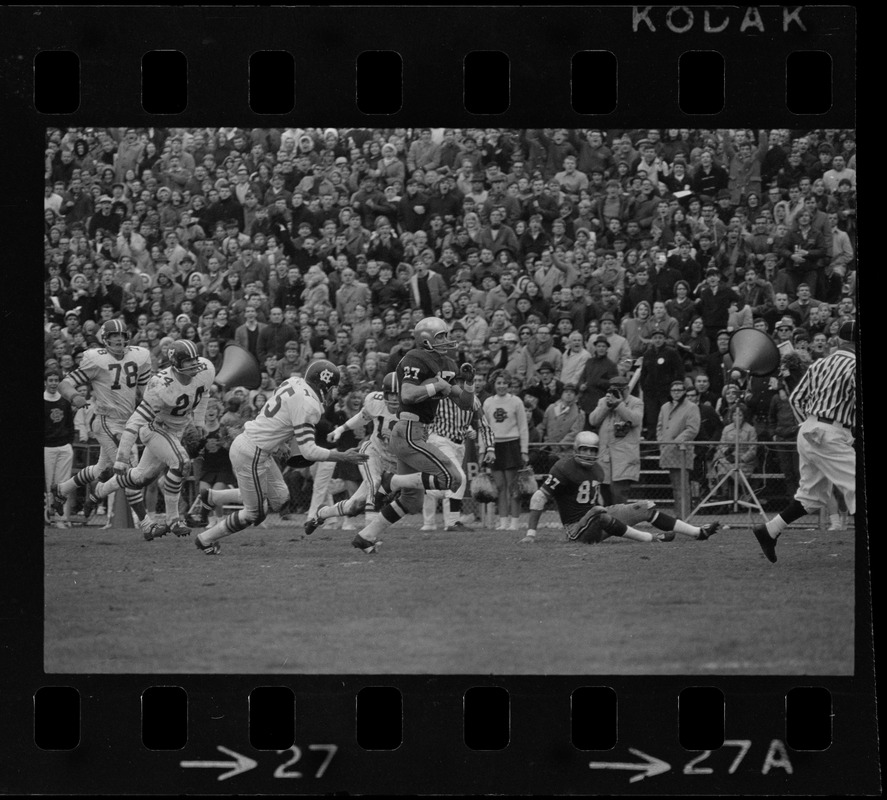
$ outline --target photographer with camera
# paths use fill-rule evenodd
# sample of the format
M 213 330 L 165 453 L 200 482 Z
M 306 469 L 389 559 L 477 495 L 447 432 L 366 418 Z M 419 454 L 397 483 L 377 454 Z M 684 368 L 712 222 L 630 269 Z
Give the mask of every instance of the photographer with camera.
M 599 401 L 588 417 L 591 427 L 597 432 L 600 439 L 600 454 L 598 463 L 603 467 L 605 478 L 601 486 L 601 492 L 605 505 L 627 502 L 626 493 L 631 484 L 640 478 L 640 443 L 644 409 L 643 401 L 629 393 L 629 380 L 623 376 L 616 376 L 610 379 L 608 391 Z

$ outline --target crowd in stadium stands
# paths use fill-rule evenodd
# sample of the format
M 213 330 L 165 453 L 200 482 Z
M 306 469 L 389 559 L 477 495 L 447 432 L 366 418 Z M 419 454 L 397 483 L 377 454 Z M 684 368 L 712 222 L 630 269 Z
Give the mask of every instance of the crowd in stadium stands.
M 531 443 L 592 428 L 589 418 L 614 378 L 642 370 L 635 393 L 643 397 L 643 439 L 655 441 L 658 417 L 677 379 L 705 411 L 699 439 L 718 440 L 741 406 L 742 424 L 759 440 L 793 441 L 795 425 L 786 412 L 786 392 L 808 363 L 832 352 L 841 320 L 855 318 L 857 293 L 856 150 L 854 130 L 787 130 L 407 129 L 72 128 L 47 130 L 45 168 L 45 369 L 63 375 L 75 368 L 105 319 L 121 318 L 160 369 L 168 341 L 188 337 L 218 367 L 230 342 L 248 348 L 264 371 L 260 389 L 219 392 L 212 442 L 191 442 L 193 450 L 214 454 L 235 436 L 277 384 L 324 356 L 342 369 L 341 412 L 350 398 L 377 389 L 411 343 L 410 330 L 423 316 L 441 316 L 461 345 L 457 360 L 475 364 L 481 400 L 492 394 L 494 377 L 504 370 L 526 409 Z M 754 380 L 740 393 L 730 386 L 725 361 L 729 332 L 751 325 L 773 336 L 784 359 L 779 379 Z M 557 402 L 575 417 L 565 426 L 547 410 Z

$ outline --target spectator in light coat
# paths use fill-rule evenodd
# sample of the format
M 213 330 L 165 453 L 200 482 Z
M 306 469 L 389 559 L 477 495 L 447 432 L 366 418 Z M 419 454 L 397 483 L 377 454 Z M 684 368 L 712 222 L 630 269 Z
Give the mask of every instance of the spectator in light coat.
M 660 468 L 668 470 L 674 495 L 676 515 L 685 516 L 687 511 L 683 475 L 686 474 L 688 479 L 694 463 L 694 448 L 688 444 L 696 438 L 700 429 L 701 417 L 698 405 L 687 399 L 684 381 L 675 379 L 670 386 L 671 400 L 661 407 L 657 425 L 656 438 L 660 443 Z
M 644 402 L 628 393 L 629 382 L 627 378 L 619 376 L 611 379 L 609 392 L 600 400 L 595 408 L 589 415 L 589 423 L 600 437 L 599 463 L 604 471 L 604 480 L 600 490 L 605 505 L 627 502 L 627 489 L 640 478 L 640 445 L 642 424 L 644 415 Z

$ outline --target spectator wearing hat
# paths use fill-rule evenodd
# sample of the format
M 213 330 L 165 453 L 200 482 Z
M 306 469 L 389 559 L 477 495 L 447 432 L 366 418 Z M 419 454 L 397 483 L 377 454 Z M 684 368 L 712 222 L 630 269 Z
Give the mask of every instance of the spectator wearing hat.
M 627 493 L 632 483 L 640 478 L 640 448 L 641 430 L 644 414 L 644 402 L 629 393 L 629 380 L 623 376 L 616 376 L 610 380 L 608 391 L 589 415 L 589 425 L 598 433 L 600 440 L 599 463 L 605 473 L 600 491 L 605 505 L 627 502 Z
M 539 428 L 541 436 L 541 441 L 554 446 L 549 448 L 550 453 L 556 461 L 563 453 L 567 451 L 578 433 L 583 430 L 585 421 L 585 414 L 576 402 L 577 394 L 577 387 L 573 384 L 564 384 L 559 399 L 547 406 L 544 412 L 544 416 Z
M 564 386 L 556 377 L 556 373 L 552 364 L 548 362 L 544 362 L 538 366 L 536 372 L 537 382 L 526 391 L 538 399 L 538 408 L 543 412 L 560 397 Z
M 641 382 L 644 400 L 644 425 L 645 437 L 651 440 L 655 439 L 659 412 L 663 404 L 669 401 L 671 382 L 684 379 L 684 368 L 683 361 L 674 348 L 667 346 L 665 332 L 661 330 L 652 330 L 649 343 L 644 352 L 641 369 Z
M 683 380 L 675 380 L 670 385 L 670 398 L 660 409 L 656 431 L 656 439 L 660 444 L 660 468 L 668 470 L 673 492 L 675 511 L 678 516 L 685 517 L 689 511 L 689 498 L 685 489 L 685 483 L 694 464 L 694 448 L 688 444 L 695 440 L 700 430 L 701 418 L 699 406 L 687 399 L 687 391 Z
M 618 365 L 608 357 L 608 353 L 610 345 L 608 339 L 602 335 L 598 335 L 592 342 L 593 353 L 585 363 L 579 387 L 579 404 L 586 415 L 596 407 L 599 401 L 606 393 L 609 387 L 610 379 L 619 375 Z
M 616 318 L 614 314 L 607 312 L 602 315 L 600 321 L 600 336 L 606 338 L 609 344 L 607 354 L 608 358 L 620 368 L 620 374 L 626 374 L 633 360 L 630 346 L 626 338 L 619 334 L 616 329 Z M 593 343 L 590 339 L 587 346 L 590 354 Z

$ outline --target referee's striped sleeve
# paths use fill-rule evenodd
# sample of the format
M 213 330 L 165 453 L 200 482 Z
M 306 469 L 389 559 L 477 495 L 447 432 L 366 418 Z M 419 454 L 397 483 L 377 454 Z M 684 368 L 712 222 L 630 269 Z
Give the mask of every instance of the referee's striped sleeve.
M 482 408 L 478 403 L 473 413 L 477 421 L 481 444 L 481 449 L 484 450 L 494 447 L 495 439 Z

